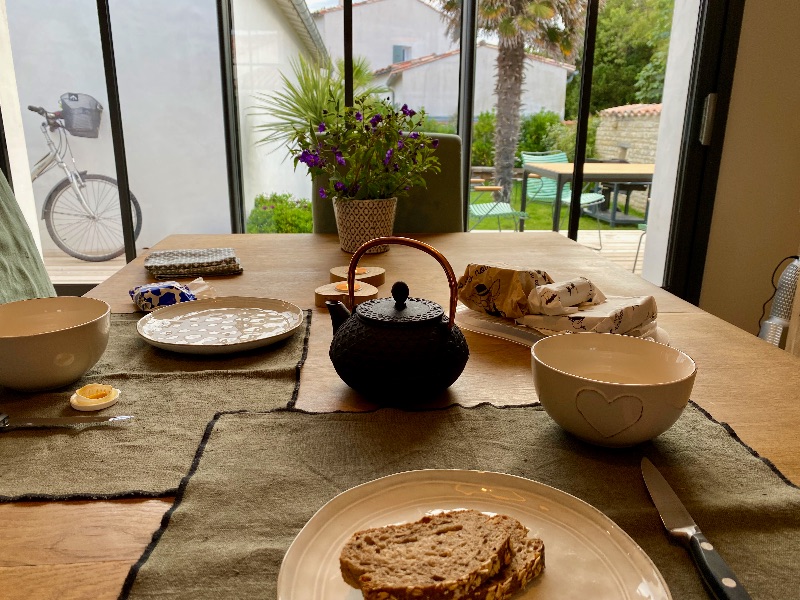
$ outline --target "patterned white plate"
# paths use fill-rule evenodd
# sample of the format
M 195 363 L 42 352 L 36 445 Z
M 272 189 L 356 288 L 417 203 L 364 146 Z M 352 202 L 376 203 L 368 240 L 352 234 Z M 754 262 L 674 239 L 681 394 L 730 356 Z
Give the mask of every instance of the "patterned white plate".
M 177 352 L 195 354 L 218 354 L 238 352 L 275 343 L 292 335 L 303 324 L 304 316 L 300 308 L 286 301 L 275 299 L 243 297 L 220 297 L 176 304 L 161 308 L 147 315 L 138 321 L 137 330 L 140 336 L 153 346 Z
M 502 473 L 459 470 L 419 470 L 399 473 L 368 482 L 339 494 L 320 509 L 304 526 L 286 552 L 278 575 L 278 600 L 312 599 L 317 600 L 360 600 L 363 594 L 343 582 L 339 567 L 339 553 L 350 535 L 360 529 L 416 520 L 433 511 L 469 508 L 488 513 L 502 513 L 516 518 L 545 543 L 546 566 L 543 574 L 524 592 L 514 596 L 515 600 L 551 599 L 572 600 L 672 600 L 667 584 L 654 564 L 637 543 L 603 513 L 574 496 L 535 481 Z

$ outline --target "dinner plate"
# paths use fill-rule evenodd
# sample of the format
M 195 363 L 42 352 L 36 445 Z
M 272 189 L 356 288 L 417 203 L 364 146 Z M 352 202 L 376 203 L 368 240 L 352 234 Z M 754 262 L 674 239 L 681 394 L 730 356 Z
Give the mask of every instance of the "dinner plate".
M 303 324 L 304 315 L 300 308 L 288 302 L 277 299 L 246 297 L 220 297 L 180 303 L 160 308 L 140 319 L 137 325 L 138 335 L 154 346 L 171 351 L 194 354 L 217 354 L 232 353 L 273 344 L 292 335 Z
M 361 592 L 348 586 L 341 577 L 338 560 L 341 549 L 352 533 L 361 529 L 417 520 L 432 511 L 470 508 L 489 513 L 502 513 L 516 518 L 545 543 L 546 570 L 525 591 L 514 596 L 514 600 L 533 600 L 542 598 L 612 600 L 637 599 L 670 600 L 671 596 L 665 581 L 651 560 L 629 536 L 604 514 L 576 497 L 535 481 L 502 473 L 456 470 L 424 470 L 398 473 L 357 486 L 338 495 L 321 508 L 304 526 L 285 554 L 278 577 L 278 600 L 360 600 Z
M 537 341 L 547 336 L 534 329 L 523 325 L 518 325 L 512 320 L 493 316 L 473 310 L 459 302 L 456 312 L 455 322 L 461 329 L 504 339 L 524 345 L 531 346 Z M 655 330 L 644 337 L 669 346 L 669 335 L 663 328 L 656 326 Z

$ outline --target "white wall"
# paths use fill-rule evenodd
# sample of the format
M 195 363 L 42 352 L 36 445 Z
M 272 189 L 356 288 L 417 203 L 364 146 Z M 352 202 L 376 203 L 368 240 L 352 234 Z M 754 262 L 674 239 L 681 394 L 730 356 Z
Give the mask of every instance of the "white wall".
M 240 130 L 242 150 L 243 187 L 246 215 L 252 209 L 254 197 L 262 193 L 292 193 L 295 197 L 310 199 L 311 181 L 303 165 L 295 173 L 292 160 L 288 157 L 285 146 L 265 146 L 256 143 L 264 134 L 254 130 L 254 126 L 266 122 L 268 117 L 256 115 L 258 100 L 253 96 L 257 93 L 269 93 L 282 87 L 280 72 L 293 79 L 289 61 L 304 53 L 301 43 L 286 21 L 285 16 L 270 0 L 233 0 Z
M 782 258 L 797 254 L 800 243 L 800 81 L 800 52 L 797 45 L 797 26 L 800 22 L 800 3 L 765 0 L 748 0 L 745 8 L 710 235 L 700 305 L 704 309 L 752 333 L 757 333 L 762 305 L 773 293 L 770 277 Z
M 458 100 L 460 56 L 456 53 L 405 70 L 388 84 L 388 75 L 377 76 L 375 82 L 393 87 L 395 104 L 406 103 L 413 108 L 424 107 L 429 117 L 442 120 L 456 116 Z M 523 87 L 522 114 L 534 114 L 544 110 L 555 112 L 563 117 L 565 99 L 567 69 L 531 58 L 527 60 Z M 496 109 L 497 99 L 495 92 L 497 47 L 481 45 L 477 47 L 476 60 L 474 114 Z
M 214 0 L 139 0 L 135 3 L 113 0 L 110 4 L 130 186 L 143 208 L 143 227 L 138 246 L 149 246 L 172 232 L 230 232 L 230 224 L 220 79 L 216 6 Z M 37 104 L 55 110 L 61 94 L 67 91 L 89 93 L 106 106 L 98 139 L 69 138 L 80 169 L 114 176 L 115 170 L 96 6 L 95 0 L 73 0 L 62 2 L 47 0 L 6 0 L 21 105 Z M 39 128 L 41 118 L 27 111 L 22 115 L 31 163 L 46 151 Z M 36 203 L 39 210 L 49 190 L 62 175 L 53 171 L 35 182 Z M 44 247 L 54 247 L 51 241 L 43 236 Z
M 366 57 L 371 68 L 375 70 L 391 65 L 393 57 L 392 51 L 393 45 L 411 46 L 411 58 L 417 58 L 431 54 L 441 54 L 458 46 L 445 35 L 445 25 L 437 11 L 419 0 L 379 0 L 362 4 L 353 3 L 353 55 Z M 343 58 L 343 10 L 339 8 L 324 11 L 314 15 L 314 20 L 332 58 Z
M 659 127 L 658 144 L 655 161 L 656 168 L 653 180 L 648 218 L 647 240 L 642 265 L 642 277 L 658 285 L 663 284 L 667 248 L 670 232 L 684 120 L 690 79 L 700 0 L 675 0 L 671 34 Z
M 39 231 L 39 217 L 37 213 L 33 191 L 28 169 L 27 151 L 12 56 L 6 11 L 5 0 L 0 0 L 0 75 L 0 106 L 2 106 L 3 126 L 10 165 L 9 169 L 14 189 L 14 196 L 32 233 L 37 247 L 41 253 L 41 237 Z

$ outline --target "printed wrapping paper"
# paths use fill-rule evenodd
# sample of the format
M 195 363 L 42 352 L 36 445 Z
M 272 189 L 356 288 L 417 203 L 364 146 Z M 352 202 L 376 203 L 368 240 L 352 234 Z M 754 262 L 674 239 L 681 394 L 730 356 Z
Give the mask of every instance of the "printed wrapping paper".
M 468 265 L 464 273 L 458 281 L 458 297 L 461 302 L 471 309 L 497 317 L 520 318 L 528 313 L 528 296 L 537 286 L 554 283 L 553 279 L 545 271 L 521 268 L 500 263 L 494 264 L 473 264 Z
M 517 324 L 532 328 L 544 335 L 567 332 L 586 332 L 609 333 L 646 336 L 656 330 L 657 307 L 655 299 L 650 295 L 640 297 L 607 297 L 604 303 L 584 307 L 575 313 L 558 315 L 529 314 L 516 319 Z
M 590 281 L 584 277 L 579 277 L 571 280 L 542 285 L 538 285 L 528 296 L 528 314 L 556 315 L 573 314 L 586 307 L 603 303 L 606 299 L 603 293 Z
M 177 277 L 238 274 L 243 270 L 233 248 L 204 248 L 202 249 L 187 249 L 159 250 L 151 252 L 145 259 L 144 265 L 150 274 L 157 279 L 167 279 Z

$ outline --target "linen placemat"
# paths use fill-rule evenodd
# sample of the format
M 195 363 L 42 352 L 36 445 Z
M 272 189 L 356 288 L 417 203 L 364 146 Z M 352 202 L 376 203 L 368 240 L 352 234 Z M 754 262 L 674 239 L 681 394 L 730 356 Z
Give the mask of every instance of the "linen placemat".
M 307 310 L 304 325 L 288 339 L 269 346 L 234 354 L 215 356 L 178 354 L 152 347 L 137 336 L 135 317 L 113 318 L 108 348 L 98 364 L 78 382 L 62 390 L 32 394 L 0 389 L 0 411 L 19 417 L 83 415 L 70 407 L 69 398 L 74 390 L 88 383 L 105 383 L 122 390 L 117 404 L 96 413 L 103 415 L 134 415 L 134 420 L 128 424 L 17 430 L 0 433 L 0 501 L 78 498 L 109 498 L 131 496 L 161 496 L 174 492 L 187 472 L 209 421 L 220 411 L 265 411 L 286 406 L 294 399 L 299 381 L 299 371 L 305 358 L 311 314 Z
M 646 491 L 640 471 L 641 456 L 648 456 L 670 481 L 708 537 L 740 577 L 755 599 L 784 599 L 800 578 L 800 491 L 695 405 L 690 405 L 675 426 L 652 442 L 629 449 L 605 449 L 585 444 L 566 434 L 537 406 L 502 408 L 483 405 L 473 408 L 452 407 L 423 413 L 384 409 L 371 413 L 308 414 L 284 409 L 267 414 L 224 414 L 212 424 L 173 506 L 162 521 L 162 526 L 126 579 L 120 598 L 276 598 L 277 576 L 284 553 L 305 522 L 332 497 L 356 485 L 397 472 L 429 468 L 495 470 L 525 477 L 571 493 L 607 514 L 641 546 L 663 574 L 675 600 L 708 599 L 686 549 L 670 542 Z

